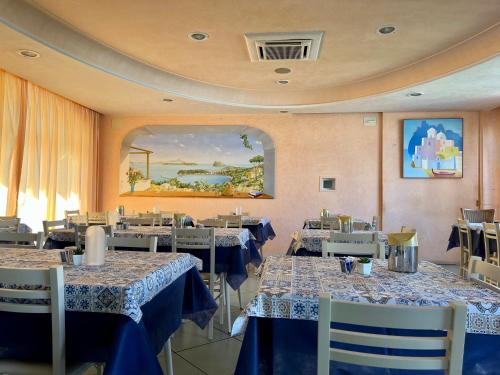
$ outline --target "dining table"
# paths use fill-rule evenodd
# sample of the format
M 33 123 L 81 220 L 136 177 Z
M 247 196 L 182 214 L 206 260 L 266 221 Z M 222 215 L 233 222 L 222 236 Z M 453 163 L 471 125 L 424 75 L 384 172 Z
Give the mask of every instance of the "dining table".
M 235 375 L 288 374 L 314 375 L 317 370 L 317 336 L 320 293 L 330 293 L 333 300 L 378 304 L 429 306 L 447 306 L 452 301 L 463 301 L 467 306 L 466 333 L 463 363 L 463 374 L 471 375 L 500 374 L 498 354 L 500 347 L 500 293 L 484 286 L 474 280 L 468 280 L 437 265 L 427 261 L 420 261 L 417 273 L 401 273 L 388 270 L 386 260 L 374 259 L 371 275 L 367 277 L 357 273 L 349 274 L 341 273 L 339 258 L 269 256 L 264 263 L 259 288 L 256 295 L 235 322 L 233 328 L 234 335 L 245 331 Z M 410 374 L 405 372 L 331 362 L 330 374 Z M 396 330 L 334 323 L 333 327 L 357 332 L 402 335 L 418 335 L 417 331 Z M 442 356 L 444 351 L 407 351 L 403 353 L 393 349 L 385 349 L 381 352 L 373 348 L 364 347 L 366 351 L 371 353 L 413 356 Z M 426 335 L 442 336 L 447 333 L 440 331 L 424 331 Z M 334 347 L 346 349 L 353 348 L 347 344 L 334 343 Z M 416 371 L 411 374 L 435 374 L 444 372 Z
M 48 268 L 62 264 L 64 269 L 64 282 L 66 333 L 66 362 L 88 362 L 105 363 L 104 375 L 163 374 L 157 356 L 170 336 L 177 330 L 183 319 L 193 320 L 201 329 L 205 327 L 217 309 L 217 305 L 198 272 L 199 260 L 189 254 L 107 251 L 104 264 L 99 266 L 75 266 L 61 263 L 61 250 L 46 250 L 0 248 L 0 265 L 10 268 Z M 23 360 L 51 361 L 51 327 L 49 314 L 25 314 L 0 312 L 0 358 Z
M 485 257 L 485 239 L 484 234 L 483 227 L 482 223 L 468 223 L 471 229 L 472 255 L 474 256 L 478 256 L 484 259 Z M 455 248 L 460 247 L 460 235 L 457 224 L 453 224 L 451 228 L 451 232 L 448 240 L 448 244 L 447 251 Z M 497 247 L 496 240 L 489 240 L 490 249 L 496 251 Z M 465 245 L 467 242 L 466 235 L 463 233 L 463 238 Z
M 276 235 L 271 223 L 270 219 L 266 217 L 254 216 L 242 215 L 242 227 L 248 229 L 255 239 L 254 241 L 257 249 L 261 249 L 265 244 L 269 240 L 273 240 Z M 217 217 L 213 217 L 212 219 L 217 219 Z
M 368 231 L 372 230 L 372 224 L 369 222 L 359 218 L 353 218 L 352 221 L 354 230 Z M 303 225 L 303 229 L 321 229 L 321 218 L 306 218 Z M 328 217 L 332 217 L 337 218 L 342 215 L 339 214 L 335 214 Z M 340 229 L 340 223 L 339 226 Z
M 326 240 L 330 240 L 331 234 L 331 230 L 311 229 L 303 229 L 296 232 L 292 238 L 292 240 L 287 252 L 287 255 L 303 256 L 315 256 L 317 257 L 322 256 L 322 242 Z M 379 254 L 383 254 L 385 257 L 387 245 L 387 234 L 381 231 L 363 230 L 355 230 L 351 233 L 376 233 L 379 243 Z
M 246 265 L 252 262 L 256 267 L 260 266 L 262 259 L 255 243 L 255 239 L 248 229 L 244 228 L 215 228 L 215 245 L 216 249 L 215 260 L 215 269 L 216 273 L 224 272 L 227 276 L 227 281 L 233 290 L 237 290 L 248 277 Z M 126 229 L 112 231 L 115 237 L 122 237 L 141 238 L 154 236 L 158 237 L 158 252 L 170 252 L 172 240 L 172 228 L 164 226 L 130 226 Z M 49 234 L 45 247 L 47 248 L 62 247 L 74 245 L 74 230 L 68 229 L 56 229 Z M 188 250 L 178 249 L 179 252 L 188 251 L 203 261 L 203 265 L 202 272 L 209 272 L 209 250 Z M 121 250 L 128 250 L 124 248 Z

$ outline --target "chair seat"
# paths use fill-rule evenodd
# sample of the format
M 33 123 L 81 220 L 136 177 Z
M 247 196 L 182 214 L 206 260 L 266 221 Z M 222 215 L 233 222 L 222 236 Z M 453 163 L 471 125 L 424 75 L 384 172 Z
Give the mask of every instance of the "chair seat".
M 12 360 L 0 360 L 0 374 L 19 375 L 52 375 L 53 373 L 51 365 L 46 363 L 32 362 L 27 362 Z M 81 363 L 67 364 L 66 371 L 66 375 L 75 375 L 80 374 L 92 367 L 97 363 L 85 362 Z

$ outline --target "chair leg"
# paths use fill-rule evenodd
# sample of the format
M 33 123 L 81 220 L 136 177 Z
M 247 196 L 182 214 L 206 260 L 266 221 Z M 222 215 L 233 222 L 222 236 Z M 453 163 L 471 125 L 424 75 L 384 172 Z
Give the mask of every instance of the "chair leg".
M 103 371 L 104 365 L 101 363 L 99 363 L 95 365 L 96 370 L 96 374 L 99 375 L 103 375 Z
M 165 344 L 163 348 L 163 353 L 165 358 L 166 372 L 167 375 L 173 375 L 173 363 L 171 345 L 171 339 L 169 338 Z
M 237 293 L 238 294 L 239 306 L 240 310 L 242 310 L 242 303 L 241 292 L 240 288 L 238 288 Z
M 225 293 L 225 281 L 224 274 L 220 274 L 220 284 L 219 311 L 219 324 L 222 326 L 224 322 L 224 309 L 226 304 Z
M 227 330 L 230 335 L 231 332 L 231 307 L 230 300 L 229 285 L 227 284 L 225 279 L 224 278 L 225 287 L 226 301 L 227 321 L 228 327 L 227 325 Z

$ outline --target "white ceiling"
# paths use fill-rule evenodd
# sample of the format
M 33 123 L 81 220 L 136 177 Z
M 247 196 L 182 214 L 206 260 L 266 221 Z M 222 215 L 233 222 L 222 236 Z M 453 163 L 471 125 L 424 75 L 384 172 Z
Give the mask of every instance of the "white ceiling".
M 102 113 L 113 115 L 132 115 L 180 113 L 274 113 L 285 110 L 295 113 L 356 112 L 492 109 L 500 105 L 500 50 L 500 29 L 496 24 L 500 17 L 500 1 L 471 2 L 467 0 L 417 1 L 381 0 L 376 10 L 372 1 L 298 2 L 276 1 L 270 13 L 265 1 L 220 1 L 215 8 L 207 2 L 190 0 L 171 2 L 151 0 L 143 1 L 116 0 L 78 1 L 37 0 L 29 3 L 19 0 L 0 0 L 0 67 Z M 325 30 L 325 39 L 318 62 L 250 63 L 243 38 L 245 32 L 312 30 Z M 205 42 L 194 42 L 187 38 L 188 31 L 208 31 L 211 37 Z M 382 24 L 397 24 L 396 34 L 383 37 L 374 32 Z M 19 56 L 15 51 L 22 48 L 40 51 L 41 58 L 31 60 Z M 272 71 L 279 66 L 292 67 L 291 75 L 278 75 Z M 278 87 L 273 81 L 282 78 L 291 79 L 289 87 Z M 406 94 L 412 91 L 424 92 L 423 96 L 410 98 Z M 162 102 L 165 97 L 176 99 L 170 103 Z

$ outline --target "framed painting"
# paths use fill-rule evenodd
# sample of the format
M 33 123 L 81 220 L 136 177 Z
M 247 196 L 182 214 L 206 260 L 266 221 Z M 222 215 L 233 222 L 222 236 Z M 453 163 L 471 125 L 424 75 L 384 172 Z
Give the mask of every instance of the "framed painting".
M 272 198 L 274 191 L 274 145 L 269 136 L 261 130 L 244 126 L 200 126 L 147 126 L 134 131 L 128 135 L 122 144 L 120 171 L 120 192 L 122 196 L 188 197 L 235 198 Z
M 463 118 L 436 118 L 434 119 L 403 119 L 403 166 L 402 170 L 403 178 L 463 178 Z

